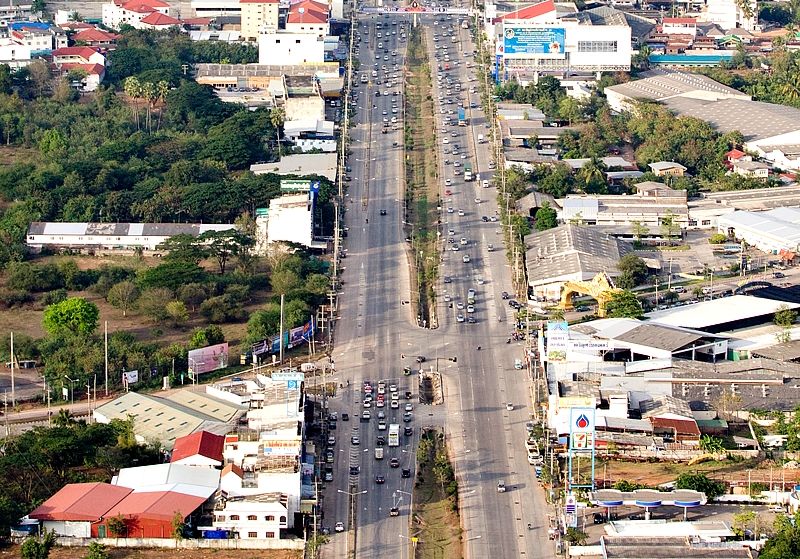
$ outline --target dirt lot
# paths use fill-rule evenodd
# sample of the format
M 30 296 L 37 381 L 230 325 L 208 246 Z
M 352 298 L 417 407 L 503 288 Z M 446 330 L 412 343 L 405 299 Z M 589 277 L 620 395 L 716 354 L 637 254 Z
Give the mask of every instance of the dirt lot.
M 179 555 L 183 559 L 252 559 L 256 558 L 263 559 L 300 559 L 303 555 L 301 551 L 279 550 L 194 550 L 136 549 L 108 548 L 110 559 L 172 559 Z M 50 553 L 50 559 L 76 559 L 85 555 L 86 549 L 70 548 L 54 548 Z M 0 551 L 0 557 L 16 558 L 20 556 L 19 546 Z

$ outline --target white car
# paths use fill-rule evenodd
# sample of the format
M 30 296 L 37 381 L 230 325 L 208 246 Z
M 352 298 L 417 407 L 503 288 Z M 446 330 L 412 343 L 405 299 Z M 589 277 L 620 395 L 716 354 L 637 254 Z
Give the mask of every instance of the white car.
M 467 308 L 467 312 L 470 313 L 474 313 L 475 311 L 475 307 L 473 305 L 469 305 Z
M 378 422 L 378 430 L 386 430 L 387 428 L 387 426 L 386 421 L 382 420 Z
M 406 403 L 405 406 L 405 411 L 409 412 L 413 411 L 413 405 L 410 403 Z
M 470 262 L 470 258 L 469 255 L 465 255 L 462 257 L 462 261 L 465 263 L 469 263 Z
M 509 411 L 513 411 L 514 409 L 514 407 L 513 403 L 509 402 L 507 403 L 506 404 L 506 410 Z
M 390 407 L 393 409 L 399 409 L 399 402 L 395 400 L 392 400 L 390 403 Z
M 465 212 L 463 210 L 459 210 L 458 213 L 459 216 L 465 216 Z
M 345 528 L 343 522 L 337 522 L 334 528 L 335 532 L 343 532 Z
M 456 318 L 458 323 L 463 323 L 465 320 L 464 316 L 462 314 L 458 314 Z
M 454 208 L 450 207 L 447 208 L 447 213 L 451 213 L 450 214 L 454 213 Z
M 468 244 L 468 240 L 466 238 L 462 237 L 459 242 L 460 244 L 465 246 Z
M 443 137 L 442 143 L 445 144 L 449 144 L 450 141 L 449 138 L 445 137 L 444 139 Z

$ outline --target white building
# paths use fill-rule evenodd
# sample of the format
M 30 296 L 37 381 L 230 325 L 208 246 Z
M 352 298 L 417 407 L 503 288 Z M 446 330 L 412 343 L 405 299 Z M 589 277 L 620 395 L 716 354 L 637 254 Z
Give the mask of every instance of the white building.
M 265 33 L 259 35 L 259 64 L 272 66 L 297 65 L 315 63 L 321 63 L 325 61 L 325 42 L 324 37 L 312 32 L 302 33 L 293 33 L 280 31 L 276 33 Z
M 574 72 L 630 71 L 632 34 L 630 26 L 621 12 L 573 12 L 560 13 L 552 0 L 547 0 L 495 18 L 490 27 L 493 33 L 490 37 L 495 42 L 495 68 L 501 80 L 516 78 L 521 82 L 545 72 L 565 75 Z
M 128 24 L 135 27 L 144 19 L 155 12 L 169 16 L 170 14 L 170 5 L 160 0 L 114 0 L 113 2 L 102 4 L 102 22 L 104 26 L 113 29 L 118 29 L 123 24 Z
M 336 176 L 338 163 L 338 157 L 334 154 L 296 154 L 282 157 L 280 161 L 272 163 L 256 164 L 251 165 L 250 170 L 255 174 L 260 174 L 273 173 L 281 175 L 296 175 L 300 176 L 315 175 L 323 176 L 332 182 L 336 180 Z
M 34 22 L 15 22 L 9 24 L 8 37 L 15 43 L 19 45 L 28 47 L 33 55 L 44 54 L 49 54 L 52 50 L 68 46 L 68 38 L 65 31 L 46 23 Z
M 7 38 L 0 38 L 0 64 L 6 64 L 12 69 L 18 69 L 28 65 L 31 61 L 31 47 L 20 45 Z
M 725 30 L 740 28 L 750 31 L 755 31 L 758 24 L 758 12 L 759 10 L 757 0 L 744 0 L 750 3 L 751 17 L 747 16 L 742 9 L 738 0 L 707 0 L 698 19 L 699 21 L 713 23 Z
M 236 539 L 279 539 L 281 530 L 286 530 L 291 526 L 289 513 L 286 503 L 286 495 L 279 493 L 265 493 L 249 496 L 232 496 L 229 492 L 227 497 L 217 501 L 214 508 L 214 518 L 213 525 L 215 529 L 229 531 Z M 223 480 L 222 485 L 226 488 L 235 488 L 235 484 L 230 482 L 237 479 L 241 482 L 242 470 L 233 464 L 228 464 L 223 471 Z
M 76 223 L 34 222 L 29 226 L 26 243 L 34 252 L 46 247 L 53 249 L 71 249 L 102 252 L 119 252 L 140 249 L 147 251 L 156 251 L 159 244 L 178 234 L 186 234 L 197 236 L 209 231 L 224 231 L 236 228 L 235 224 L 181 224 L 159 223 Z
M 269 210 L 267 218 L 267 243 L 284 242 L 296 243 L 309 247 L 313 246 L 314 204 L 315 196 L 309 193 L 286 195 L 270 200 Z
M 286 32 L 295 33 L 312 33 L 325 38 L 329 33 L 330 27 L 328 21 L 328 12 L 329 8 L 327 4 L 318 2 L 314 0 L 302 0 L 290 6 L 287 16 L 285 28 Z
M 742 240 L 766 253 L 778 254 L 782 251 L 800 252 L 800 208 L 794 207 L 783 207 L 762 212 L 736 211 L 729 213 L 718 218 L 718 231 L 738 240 Z
M 190 6 L 196 17 L 221 17 L 230 16 L 232 17 L 241 16 L 242 12 L 241 7 L 240 0 L 190 0 Z

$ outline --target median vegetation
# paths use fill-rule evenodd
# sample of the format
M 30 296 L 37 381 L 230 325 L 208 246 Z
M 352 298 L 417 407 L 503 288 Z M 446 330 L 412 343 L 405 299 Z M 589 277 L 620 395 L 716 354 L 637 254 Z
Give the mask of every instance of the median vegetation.
M 438 207 L 440 203 L 438 182 L 436 141 L 430 64 L 424 34 L 421 27 L 411 28 L 409 35 L 404 106 L 405 122 L 404 138 L 405 158 L 405 212 L 406 234 L 411 244 L 412 288 L 417 294 L 416 300 L 412 299 L 412 305 L 416 305 L 417 322 L 424 327 L 437 324 L 434 314 L 435 296 L 433 289 L 438 273 L 439 258 L 437 249 Z
M 435 429 L 423 430 L 417 449 L 418 475 L 414 489 L 414 505 L 411 538 L 419 538 L 415 547 L 416 559 L 441 558 L 462 558 L 461 532 L 459 514 L 458 487 L 453 468 L 448 455 L 446 440 L 442 431 Z

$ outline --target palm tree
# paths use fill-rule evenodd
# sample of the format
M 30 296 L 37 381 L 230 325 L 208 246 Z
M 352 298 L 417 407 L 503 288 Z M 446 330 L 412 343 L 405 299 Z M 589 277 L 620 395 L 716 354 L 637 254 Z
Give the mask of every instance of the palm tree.
M 147 102 L 147 115 L 146 119 L 148 132 L 152 132 L 151 119 L 151 113 L 154 102 L 157 97 L 156 86 L 153 82 L 146 82 L 142 84 L 142 96 Z
M 159 115 L 157 129 L 158 131 L 160 128 L 162 117 L 166 103 L 166 97 L 170 90 L 169 83 L 164 80 L 160 80 L 156 85 L 157 102 L 161 103 L 161 107 L 159 111 Z
M 137 103 L 142 94 L 142 86 L 139 80 L 133 76 L 124 79 L 123 86 L 124 91 L 133 102 L 133 111 L 137 127 L 137 131 L 140 127 L 138 109 L 138 105 Z
M 780 78 L 781 84 L 780 88 L 783 95 L 790 103 L 795 104 L 800 98 L 800 71 L 793 63 Z
M 275 129 L 277 140 L 279 159 L 281 155 L 280 134 L 280 130 L 283 126 L 286 120 L 286 116 L 285 109 L 276 107 L 270 111 L 270 122 Z

